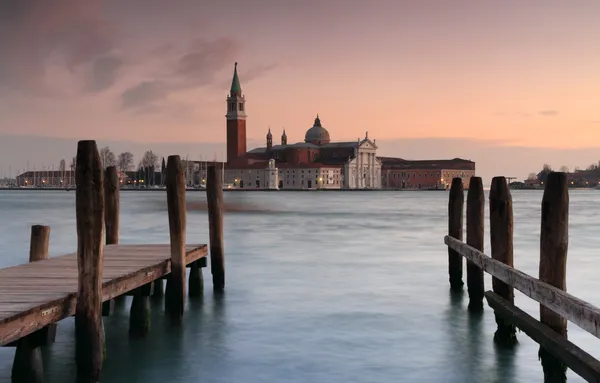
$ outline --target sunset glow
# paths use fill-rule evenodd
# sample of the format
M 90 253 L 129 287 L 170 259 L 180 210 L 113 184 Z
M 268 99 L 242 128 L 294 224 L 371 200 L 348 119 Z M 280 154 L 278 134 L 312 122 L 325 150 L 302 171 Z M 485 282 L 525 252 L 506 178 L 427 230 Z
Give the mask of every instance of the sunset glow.
M 413 158 L 462 157 L 477 161 L 477 172 L 486 177 L 499 174 L 523 177 L 544 163 L 586 166 L 600 157 L 578 149 L 600 147 L 600 22 L 600 2 L 593 0 L 568 2 L 556 0 L 508 1 L 346 1 L 342 9 L 337 2 L 310 0 L 276 0 L 203 2 L 183 0 L 168 2 L 155 0 L 109 1 L 54 0 L 26 1 L 16 7 L 0 4 L 0 48 L 4 54 L 0 66 L 0 133 L 6 136 L 25 135 L 74 139 L 91 138 L 106 142 L 129 141 L 145 143 L 219 143 L 224 154 L 226 96 L 236 60 L 247 104 L 247 139 L 262 144 L 269 126 L 277 138 L 284 127 L 291 141 L 300 141 L 317 112 L 334 140 L 355 140 L 367 131 L 381 146 L 382 154 Z M 59 162 L 55 152 L 44 159 L 37 153 L 9 159 L 14 167 L 36 156 L 38 161 Z M 510 157 L 502 168 L 497 159 L 486 158 L 486 153 Z M 407 149 L 407 139 L 418 139 L 419 149 Z M 465 149 L 472 145 L 484 145 L 494 150 Z M 562 151 L 555 158 L 548 149 Z

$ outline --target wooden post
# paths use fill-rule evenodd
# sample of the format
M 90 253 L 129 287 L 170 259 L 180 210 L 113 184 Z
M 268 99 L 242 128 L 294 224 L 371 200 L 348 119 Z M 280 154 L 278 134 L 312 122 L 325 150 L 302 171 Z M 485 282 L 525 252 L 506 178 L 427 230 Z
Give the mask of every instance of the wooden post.
M 463 226 L 464 196 L 462 178 L 453 178 L 449 194 L 448 213 L 448 235 L 462 241 L 463 237 Z M 456 291 L 461 290 L 464 284 L 462 279 L 463 271 L 463 265 L 462 256 L 453 249 L 448 248 L 448 270 L 451 289 Z
M 189 278 L 188 286 L 189 290 L 189 297 L 200 297 L 203 295 L 204 285 L 203 280 L 202 269 L 200 266 L 199 261 L 196 261 L 191 264 Z
M 153 292 L 152 297 L 158 299 L 162 298 L 164 295 L 163 279 L 158 279 L 154 281 Z
M 135 289 L 130 311 L 130 322 L 129 335 L 133 338 L 139 338 L 145 336 L 150 330 L 151 323 L 150 316 L 150 306 L 149 297 L 152 291 L 153 284 L 152 282 Z
M 484 249 L 484 217 L 485 201 L 482 181 L 481 177 L 471 177 L 467 197 L 467 244 L 481 251 Z M 484 281 L 483 270 L 472 262 L 467 260 L 467 283 L 469 298 L 468 310 L 479 311 L 483 311 L 484 285 Z
M 224 246 L 223 241 L 223 196 L 221 175 L 216 166 L 208 166 L 207 173 L 207 185 L 206 189 L 207 195 L 207 204 L 209 220 L 210 253 L 211 263 L 211 270 L 212 274 L 214 291 L 220 292 L 224 290 L 225 284 Z
M 29 262 L 33 262 L 47 259 L 49 252 L 50 226 L 35 225 L 31 227 L 30 252 Z
M 104 186 L 105 212 L 106 245 L 119 244 L 119 228 L 120 192 L 120 186 L 116 166 L 110 166 L 105 169 Z M 109 316 L 114 309 L 114 302 L 107 301 L 103 305 L 103 316 Z M 125 297 L 122 295 L 115 299 L 124 300 Z
M 513 268 L 513 220 L 512 197 L 505 177 L 493 177 L 489 196 L 490 218 L 491 252 L 491 257 Z M 498 327 L 494 337 L 494 341 L 501 345 L 505 345 L 509 346 L 517 343 L 516 332 L 515 326 L 505 320 L 500 315 L 494 314 Z M 512 304 L 514 304 L 514 288 L 493 276 L 492 283 L 494 292 Z
M 101 312 L 102 302 L 102 276 L 104 224 L 104 205 L 103 174 L 101 162 L 95 141 L 79 141 L 78 146 L 76 164 L 76 217 L 78 242 L 77 251 L 78 275 L 78 294 L 75 317 L 77 379 L 78 383 L 94 383 L 99 382 L 103 359 L 103 329 Z
M 40 346 L 37 341 L 43 336 L 45 342 L 50 343 L 54 341 L 53 337 L 56 332 L 56 324 L 53 324 L 37 333 L 32 334 L 21 339 L 17 343 L 12 370 L 12 374 L 11 378 L 13 383 L 39 383 L 43 382 L 43 363 Z M 31 229 L 30 251 L 29 262 L 34 262 L 47 259 L 49 246 L 50 230 L 50 226 L 33 225 Z
M 186 197 L 185 178 L 179 155 L 168 156 L 166 175 L 166 184 L 171 250 L 171 273 L 167 281 L 167 292 L 165 298 L 165 307 L 174 321 L 179 321 L 182 319 L 185 302 L 185 282 L 186 266 L 185 262 L 186 246 Z
M 568 243 L 568 221 L 569 199 L 566 173 L 552 172 L 548 175 L 542 201 L 540 249 L 539 279 L 566 292 L 566 266 Z M 544 372 L 545 380 L 553 382 L 566 382 L 566 366 L 541 346 L 539 354 Z M 540 304 L 540 321 L 561 335 L 567 338 L 567 324 L 566 319 Z
M 105 172 L 104 187 L 105 209 L 106 245 L 119 244 L 119 220 L 120 200 L 119 196 L 120 192 L 120 186 L 116 167 L 114 166 L 107 167 Z

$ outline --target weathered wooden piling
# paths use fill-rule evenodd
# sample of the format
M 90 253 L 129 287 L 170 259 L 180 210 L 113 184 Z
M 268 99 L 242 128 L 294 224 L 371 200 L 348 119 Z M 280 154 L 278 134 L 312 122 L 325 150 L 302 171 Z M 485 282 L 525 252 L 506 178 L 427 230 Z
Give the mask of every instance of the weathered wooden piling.
M 484 218 L 485 200 L 482 181 L 481 177 L 471 177 L 467 197 L 467 215 L 466 219 L 467 223 L 467 244 L 481 251 L 484 249 Z M 468 309 L 474 311 L 483 311 L 484 283 L 483 270 L 467 259 L 467 283 L 469 298 L 469 302 Z
M 104 184 L 105 216 L 105 231 L 106 245 L 117 244 L 119 243 L 119 227 L 120 193 L 120 184 L 116 167 L 114 166 L 110 166 L 105 169 Z M 103 316 L 110 316 L 114 310 L 114 301 L 103 302 L 102 313 Z M 122 300 L 126 298 L 122 295 L 115 299 Z
M 462 179 L 457 177 L 452 180 L 449 196 L 448 211 L 448 235 L 462 241 L 463 237 L 463 223 L 464 201 L 464 193 Z M 451 289 L 456 291 L 461 290 L 464 284 L 462 279 L 463 273 L 463 262 L 462 257 L 459 253 L 448 247 L 448 270 Z
M 216 166 L 209 166 L 207 176 L 207 188 L 206 186 L 209 222 L 209 229 L 211 270 L 213 282 L 214 291 L 219 292 L 224 290 L 225 286 L 225 278 L 223 224 L 223 195 L 221 175 Z
M 133 293 L 133 297 L 130 312 L 130 320 L 129 335 L 133 338 L 139 338 L 145 336 L 150 330 L 151 325 L 150 314 L 150 305 L 149 298 L 152 292 L 153 283 L 149 283 L 136 289 Z
M 103 329 L 101 312 L 102 304 L 102 278 L 105 200 L 104 202 L 103 173 L 100 158 L 95 141 L 79 141 L 76 160 L 76 217 L 78 242 L 77 249 L 78 279 L 78 294 L 75 317 L 77 379 L 77 383 L 99 383 L 103 360 Z
M 189 277 L 188 284 L 188 293 L 190 297 L 200 297 L 203 295 L 204 287 L 203 277 L 202 273 L 202 269 L 198 261 L 196 261 L 190 265 Z
M 153 290 L 152 297 L 157 299 L 161 299 L 164 295 L 164 288 L 163 281 L 162 279 L 158 279 L 153 282 Z
M 490 221 L 491 253 L 491 257 L 509 266 L 513 267 L 513 220 L 512 197 L 505 177 L 493 177 L 489 195 Z M 499 314 L 495 312 L 495 317 L 498 327 L 494 337 L 495 342 L 501 345 L 511 346 L 517 343 L 516 332 L 516 327 L 507 321 Z M 492 277 L 492 284 L 494 292 L 512 304 L 514 304 L 514 288 L 495 277 Z
M 11 378 L 13 383 L 39 383 L 43 382 L 43 363 L 40 346 L 53 342 L 56 331 L 56 324 L 52 324 L 35 333 L 20 339 L 17 343 L 12 370 Z M 48 258 L 49 248 L 50 226 L 35 225 L 31 227 L 30 251 L 29 262 L 34 262 L 46 259 Z
M 166 174 L 166 185 L 170 236 L 171 252 L 171 273 L 168 278 L 165 299 L 165 307 L 171 318 L 175 321 L 181 321 L 183 314 L 185 302 L 185 282 L 186 266 L 185 262 L 186 240 L 186 213 L 185 178 L 179 155 L 168 156 Z
M 120 186 L 116 166 L 110 166 L 106 168 L 104 182 L 105 214 L 106 242 L 107 245 L 119 243 L 119 228 L 120 192 Z
M 568 245 L 568 223 L 569 201 L 567 178 L 565 173 L 553 172 L 548 175 L 542 201 L 540 250 L 539 279 L 566 292 L 566 265 Z M 566 365 L 561 361 L 541 346 L 539 353 L 546 381 L 555 382 L 566 382 Z M 540 305 L 540 321 L 561 335 L 567 338 L 567 320 L 543 305 Z

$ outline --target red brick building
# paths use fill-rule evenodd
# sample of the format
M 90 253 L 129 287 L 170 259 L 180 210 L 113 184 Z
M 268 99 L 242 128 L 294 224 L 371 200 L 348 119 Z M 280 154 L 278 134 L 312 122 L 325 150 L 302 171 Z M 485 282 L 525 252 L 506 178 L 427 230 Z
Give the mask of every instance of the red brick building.
M 463 180 L 463 185 L 468 186 L 471 177 L 475 175 L 475 162 L 468 160 L 457 158 L 449 160 L 405 160 L 400 158 L 384 157 L 379 157 L 382 163 L 382 188 L 401 189 L 448 189 L 454 177 L 461 177 Z

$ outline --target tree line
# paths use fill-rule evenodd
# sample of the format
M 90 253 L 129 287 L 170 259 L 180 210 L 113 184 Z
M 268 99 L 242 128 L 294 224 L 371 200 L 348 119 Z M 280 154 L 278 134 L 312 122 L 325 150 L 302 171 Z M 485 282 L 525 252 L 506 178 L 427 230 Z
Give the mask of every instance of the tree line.
M 544 164 L 541 171 L 537 173 L 530 173 L 527 180 L 536 180 L 545 181 L 549 173 L 553 171 L 552 167 L 548 164 Z M 582 172 L 586 172 L 593 173 L 600 176 L 600 160 L 596 163 L 590 164 L 587 168 L 583 169 L 579 167 L 575 167 L 573 172 L 576 173 Z M 570 170 L 568 166 L 562 165 L 558 171 L 566 173 L 570 173 Z
M 132 153 L 127 151 L 120 153 L 117 157 L 107 145 L 99 150 L 100 157 L 103 168 L 110 166 L 116 166 L 119 171 L 124 172 L 136 170 L 134 163 L 134 157 Z M 156 168 L 160 166 L 159 157 L 151 150 L 147 150 L 139 162 L 137 168 L 138 169 Z M 59 166 L 60 171 L 66 171 L 66 161 L 62 159 Z M 74 171 L 76 167 L 76 157 L 73 157 L 70 166 L 70 170 Z

